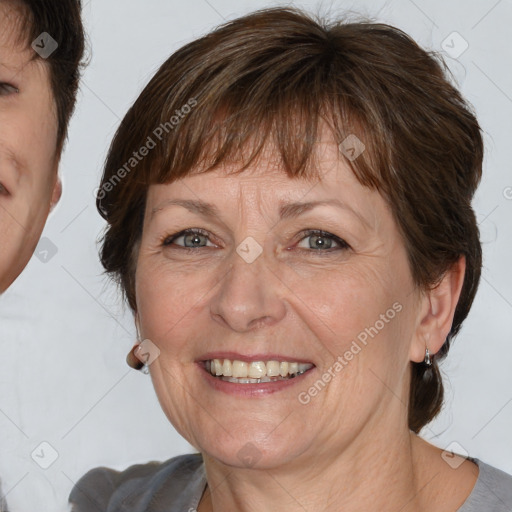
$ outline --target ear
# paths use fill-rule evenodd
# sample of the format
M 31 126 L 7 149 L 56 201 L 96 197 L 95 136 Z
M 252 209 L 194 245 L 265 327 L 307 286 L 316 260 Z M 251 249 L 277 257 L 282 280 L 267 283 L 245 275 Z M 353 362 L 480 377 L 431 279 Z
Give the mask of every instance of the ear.
M 463 285 L 466 265 L 465 256 L 461 256 L 446 273 L 439 284 L 432 290 L 422 293 L 416 327 L 410 349 L 410 360 L 416 362 L 424 361 L 426 347 L 432 356 L 441 349 L 452 326 L 455 311 Z
M 60 177 L 57 175 L 52 193 L 52 196 L 50 206 L 50 212 L 54 209 L 56 205 L 59 201 L 62 195 L 62 183 Z

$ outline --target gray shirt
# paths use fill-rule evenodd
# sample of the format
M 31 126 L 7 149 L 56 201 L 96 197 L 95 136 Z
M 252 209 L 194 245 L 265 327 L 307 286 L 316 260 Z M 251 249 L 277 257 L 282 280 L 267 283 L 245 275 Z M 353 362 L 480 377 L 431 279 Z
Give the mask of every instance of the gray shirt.
M 70 501 L 73 505 L 72 512 L 195 512 L 206 485 L 206 477 L 202 456 L 198 454 L 189 454 L 175 457 L 163 463 L 152 462 L 147 464 L 133 466 L 122 472 L 104 468 L 97 468 L 90 471 L 77 483 L 70 496 Z M 479 467 L 479 476 L 471 494 L 457 512 L 512 512 L 512 476 L 505 473 L 476 459 L 471 458 Z

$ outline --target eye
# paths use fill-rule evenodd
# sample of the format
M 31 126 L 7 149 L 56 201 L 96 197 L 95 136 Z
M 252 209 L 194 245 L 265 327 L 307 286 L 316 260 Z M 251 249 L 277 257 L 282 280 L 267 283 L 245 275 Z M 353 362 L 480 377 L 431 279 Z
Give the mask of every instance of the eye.
M 351 247 L 345 241 L 330 233 L 320 230 L 307 230 L 301 233 L 303 237 L 300 242 L 309 238 L 310 240 L 309 247 L 305 249 L 314 252 L 330 252 L 349 249 Z M 188 229 L 167 237 L 163 241 L 163 246 L 168 247 L 174 245 L 186 249 L 203 248 L 207 246 L 202 244 L 202 240 L 208 242 L 209 238 L 209 233 L 204 230 L 196 228 L 197 229 Z M 183 243 L 175 243 L 183 238 Z M 333 248 L 333 243 L 338 246 Z
M 309 238 L 310 242 L 307 248 L 315 252 L 330 252 L 349 249 L 351 247 L 346 242 L 335 235 L 321 230 L 307 230 L 302 233 L 303 237 L 300 242 Z M 339 246 L 333 248 L 333 242 Z
M 7 83 L 1 82 L 0 83 L 0 96 L 5 96 L 19 93 L 19 89 L 12 85 Z
M 201 229 L 187 229 L 176 234 L 166 237 L 162 244 L 165 246 L 177 245 L 176 244 L 174 243 L 182 238 L 185 245 L 177 244 L 180 247 L 187 249 L 200 248 L 205 247 L 205 245 L 201 245 L 201 237 L 208 239 L 209 233 Z

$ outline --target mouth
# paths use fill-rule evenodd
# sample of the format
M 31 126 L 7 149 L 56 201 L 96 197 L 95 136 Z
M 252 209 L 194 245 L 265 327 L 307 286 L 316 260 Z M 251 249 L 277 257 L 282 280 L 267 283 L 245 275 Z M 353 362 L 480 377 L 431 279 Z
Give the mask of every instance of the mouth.
M 3 147 L 0 140 L 0 196 L 12 196 L 16 191 L 21 174 L 20 164 L 12 152 Z
M 5 195 L 10 195 L 9 192 L 3 184 L 4 183 L 0 182 L 0 196 Z
M 312 363 L 274 359 L 246 361 L 239 359 L 215 358 L 201 361 L 199 363 L 210 375 L 219 380 L 235 384 L 240 384 L 244 385 L 288 381 L 302 375 L 316 366 Z

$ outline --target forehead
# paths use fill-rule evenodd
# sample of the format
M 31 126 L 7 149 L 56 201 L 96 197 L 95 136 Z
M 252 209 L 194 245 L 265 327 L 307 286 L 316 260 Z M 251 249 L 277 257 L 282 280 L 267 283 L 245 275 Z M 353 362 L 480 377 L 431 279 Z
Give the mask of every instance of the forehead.
M 368 224 L 376 224 L 376 219 L 386 214 L 388 207 L 380 193 L 361 184 L 348 164 L 340 155 L 338 145 L 331 139 L 317 142 L 314 174 L 303 177 L 289 177 L 278 162 L 278 158 L 267 150 L 262 158 L 246 169 L 240 172 L 236 165 L 228 164 L 221 165 L 215 170 L 202 173 L 192 173 L 174 182 L 162 185 L 152 185 L 149 189 L 147 206 L 152 214 L 166 208 L 176 200 L 184 199 L 211 204 L 214 210 L 227 212 L 233 209 L 240 213 L 240 208 L 265 211 L 272 214 L 285 203 L 302 202 L 338 201 L 346 205 Z
M 314 143 L 308 163 L 301 173 L 293 171 L 294 176 L 290 177 L 286 171 L 283 159 L 283 155 L 273 139 L 269 139 L 248 166 L 244 167 L 243 159 L 252 158 L 253 147 L 250 141 L 241 153 L 241 161 L 224 160 L 215 169 L 205 171 L 203 164 L 191 169 L 182 179 L 169 181 L 177 189 L 190 183 L 199 185 L 207 181 L 205 188 L 214 192 L 216 187 L 212 188 L 212 182 L 229 184 L 236 183 L 240 187 L 251 187 L 271 191 L 273 186 L 261 186 L 266 183 L 298 190 L 315 186 L 321 186 L 328 183 L 330 187 L 334 182 L 349 181 L 355 185 L 359 183 L 354 173 L 341 153 L 339 145 L 332 130 L 324 122 L 319 125 L 318 138 Z
M 201 167 L 191 170 L 182 180 L 199 182 L 203 180 L 216 181 L 222 180 L 235 181 L 243 186 L 260 185 L 264 182 L 277 184 L 281 183 L 285 186 L 298 189 L 323 183 L 330 183 L 340 181 L 359 183 L 354 173 L 343 156 L 333 133 L 323 125 L 319 131 L 319 136 L 313 147 L 310 160 L 301 175 L 295 172 L 296 176 L 288 177 L 283 161 L 283 156 L 273 140 L 268 141 L 260 152 L 247 168 L 242 169 L 242 163 L 229 161 L 225 161 L 212 171 L 203 172 Z M 249 146 L 246 151 L 249 155 L 253 148 Z M 264 187 L 264 189 L 271 189 L 271 187 Z
M 16 57 L 20 58 L 27 57 L 31 54 L 28 43 L 29 23 L 28 15 L 29 11 L 25 6 L 18 2 L 0 0 L 0 64 L 9 64 L 9 61 Z

